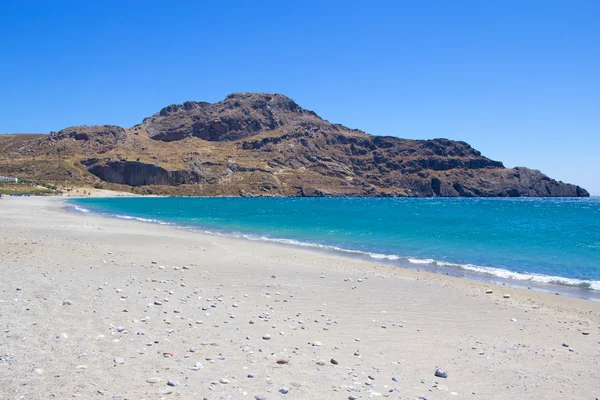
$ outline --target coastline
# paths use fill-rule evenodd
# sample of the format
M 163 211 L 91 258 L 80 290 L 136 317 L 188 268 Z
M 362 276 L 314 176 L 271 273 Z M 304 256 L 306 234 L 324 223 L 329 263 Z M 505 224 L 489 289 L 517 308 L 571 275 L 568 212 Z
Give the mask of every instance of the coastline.
M 129 397 L 250 398 L 263 393 L 268 399 L 283 396 L 278 390 L 287 386 L 291 398 L 364 398 L 381 396 L 415 398 L 423 394 L 432 398 L 592 398 L 600 392 L 599 354 L 600 306 L 598 302 L 416 270 L 399 268 L 381 262 L 284 245 L 210 235 L 167 226 L 71 213 L 62 208 L 61 198 L 5 198 L 0 204 L 0 253 L 3 278 L 0 308 L 4 322 L 0 355 L 0 398 L 46 398 L 50 392 L 59 398 L 103 394 Z M 432 376 L 436 366 L 449 371 L 447 380 Z M 168 379 L 179 381 L 179 385 L 167 386 Z M 198 370 L 189 370 L 198 362 L 204 366 Z M 161 378 L 158 383 L 146 382 L 152 377 Z
M 68 198 L 64 207 L 74 212 L 90 213 L 106 218 L 114 218 L 124 220 L 131 220 L 154 224 L 167 225 L 176 228 L 203 234 L 215 235 L 227 238 L 243 239 L 250 242 L 269 243 L 294 248 L 302 248 L 320 253 L 331 254 L 406 269 L 431 272 L 474 280 L 490 284 L 505 285 L 524 289 L 541 291 L 593 300 L 600 301 L 600 281 L 594 280 L 585 280 L 563 276 L 554 276 L 525 272 L 521 272 L 493 266 L 485 266 L 468 263 L 464 264 L 427 258 L 427 259 L 397 254 L 383 254 L 326 244 L 300 240 L 246 232 L 229 232 L 218 229 L 191 225 L 179 224 L 158 219 L 152 219 L 120 213 L 109 213 L 87 209 L 88 204 L 70 202 Z

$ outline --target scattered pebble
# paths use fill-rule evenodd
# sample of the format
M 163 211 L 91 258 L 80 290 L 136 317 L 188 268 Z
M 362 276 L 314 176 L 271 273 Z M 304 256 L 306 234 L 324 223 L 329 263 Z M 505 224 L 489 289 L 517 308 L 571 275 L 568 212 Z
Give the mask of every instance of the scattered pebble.
M 448 373 L 440 368 L 436 368 L 434 375 L 437 377 L 443 378 L 447 378 L 448 377 Z
M 194 367 L 190 368 L 193 370 L 197 370 L 196 371 L 204 368 L 203 364 L 200 362 L 196 362 L 194 366 Z

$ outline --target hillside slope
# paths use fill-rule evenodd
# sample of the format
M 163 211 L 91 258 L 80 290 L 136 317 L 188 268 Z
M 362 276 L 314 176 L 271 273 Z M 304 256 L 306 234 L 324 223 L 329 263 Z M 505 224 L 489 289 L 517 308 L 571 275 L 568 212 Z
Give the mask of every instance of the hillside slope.
M 371 135 L 336 124 L 332 124 L 280 94 L 236 93 L 217 103 L 191 102 L 169 106 L 130 129 L 111 125 L 70 127 L 48 135 L 18 139 L 0 136 L 0 174 L 73 185 L 100 185 L 142 193 L 217 196 L 405 196 L 480 197 L 559 196 L 580 197 L 589 195 L 585 189 L 551 179 L 538 171 L 525 168 L 508 169 L 500 162 L 488 159 L 466 143 L 444 139 L 413 140 Z

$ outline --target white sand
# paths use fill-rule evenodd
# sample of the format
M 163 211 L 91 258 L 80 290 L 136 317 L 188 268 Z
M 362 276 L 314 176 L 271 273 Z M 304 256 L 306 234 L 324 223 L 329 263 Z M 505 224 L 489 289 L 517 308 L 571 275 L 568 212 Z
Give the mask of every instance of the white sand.
M 430 399 L 594 399 L 600 395 L 600 303 L 591 301 L 382 266 L 364 261 L 290 247 L 200 234 L 163 226 L 65 212 L 57 198 L 3 198 L 0 202 L 0 399 L 90 398 L 141 399 L 252 399 L 261 394 L 267 399 L 335 399 L 383 397 L 413 399 L 425 396 Z M 448 379 L 434 377 L 436 365 L 449 372 Z M 171 388 L 166 381 L 176 380 L 181 384 Z M 277 392 L 283 387 L 290 389 L 287 395 Z M 289 364 L 277 364 L 278 359 L 289 360 Z M 203 369 L 190 369 L 199 361 Z M 146 382 L 156 376 L 158 383 Z

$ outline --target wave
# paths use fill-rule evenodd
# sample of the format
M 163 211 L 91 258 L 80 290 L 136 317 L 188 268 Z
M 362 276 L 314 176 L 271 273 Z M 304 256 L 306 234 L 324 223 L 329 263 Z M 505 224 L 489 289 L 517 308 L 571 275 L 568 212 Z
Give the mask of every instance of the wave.
M 464 270 L 492 276 L 504 279 L 513 280 L 533 282 L 543 284 L 551 284 L 584 288 L 600 291 L 600 281 L 590 280 L 584 280 L 580 279 L 529 273 L 512 271 L 500 268 L 481 266 L 470 264 L 461 264 L 442 261 L 437 261 L 430 259 L 423 260 L 419 259 L 408 259 L 409 262 L 417 264 L 427 264 L 444 267 L 450 267 L 459 268 Z
M 144 222 L 154 223 L 162 225 L 171 225 L 170 223 L 155 219 L 149 219 L 140 217 L 136 217 L 127 215 L 111 214 L 110 216 L 121 219 L 132 220 L 134 220 Z
M 253 241 L 270 242 L 301 247 L 315 248 L 323 250 L 368 257 L 373 259 L 403 262 L 416 265 L 457 269 L 508 280 L 512 280 L 542 284 L 549 284 L 574 287 L 600 291 L 600 281 L 579 279 L 511 271 L 507 269 L 469 264 L 463 264 L 437 260 L 429 258 L 423 259 L 392 254 L 386 254 L 343 248 L 338 246 L 315 243 L 283 238 L 274 238 L 262 235 L 255 235 L 237 232 L 231 232 L 227 233 L 202 229 L 195 226 L 176 225 L 178 227 L 193 231 L 225 237 L 240 238 Z M 99 213 L 100 215 L 129 220 L 166 225 L 175 225 L 171 223 L 155 219 L 151 219 L 127 215 L 104 213 Z M 76 211 L 90 214 L 91 210 L 69 203 Z
M 79 206 L 77 205 L 72 205 L 73 209 L 79 212 L 84 213 L 90 213 L 90 210 Z

